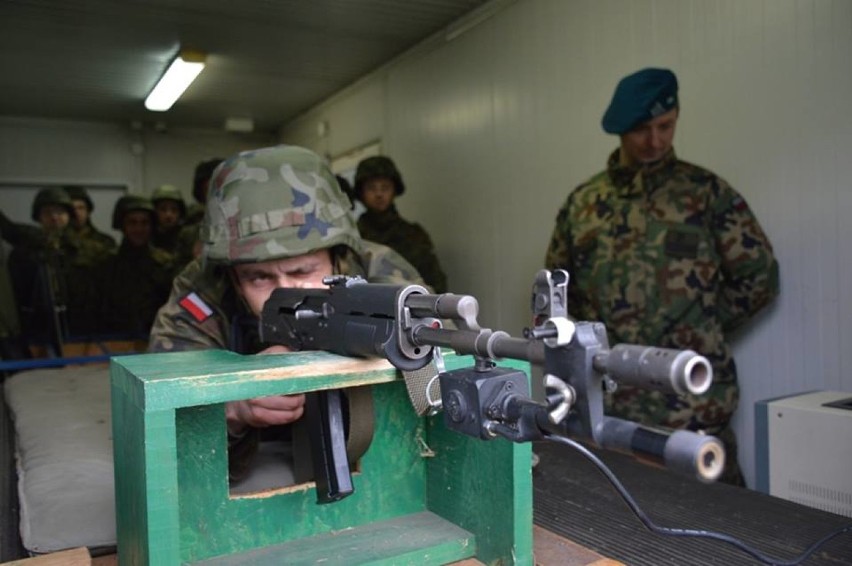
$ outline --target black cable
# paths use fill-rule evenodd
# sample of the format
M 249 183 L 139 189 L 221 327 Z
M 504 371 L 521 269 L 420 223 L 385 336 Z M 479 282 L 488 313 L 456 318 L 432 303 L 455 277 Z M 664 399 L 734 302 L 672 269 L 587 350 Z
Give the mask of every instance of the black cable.
M 841 534 L 852 531 L 852 525 L 848 525 L 828 534 L 813 544 L 795 559 L 785 561 L 770 557 L 733 536 L 713 531 L 689 529 L 679 529 L 657 526 L 638 505 L 635 500 L 616 476 L 598 457 L 581 444 L 571 439 L 545 432 L 544 438 L 559 443 L 564 444 L 578 451 L 595 465 L 613 486 L 628 506 L 649 531 L 666 536 L 705 538 L 721 541 L 732 545 L 762 562 L 775 566 L 796 566 L 800 564 L 828 541 Z

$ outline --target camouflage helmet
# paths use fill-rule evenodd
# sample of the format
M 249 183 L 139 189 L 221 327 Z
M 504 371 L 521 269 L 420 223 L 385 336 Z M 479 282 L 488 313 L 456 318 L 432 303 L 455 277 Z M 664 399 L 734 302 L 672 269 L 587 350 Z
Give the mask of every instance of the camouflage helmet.
M 348 200 L 325 163 L 318 155 L 304 148 L 283 145 L 239 153 L 227 159 L 214 172 L 211 180 L 201 238 L 203 245 L 202 256 L 206 262 L 222 264 L 249 263 L 293 257 L 340 245 L 347 245 L 358 253 L 361 249 L 361 240 Z
M 383 156 L 373 156 L 360 161 L 357 167 L 354 182 L 354 191 L 357 198 L 361 198 L 364 183 L 371 179 L 382 177 L 390 179 L 394 183 L 395 189 L 395 194 L 398 196 L 404 193 L 405 187 L 401 175 L 393 162 L 390 158 Z
M 71 199 L 66 190 L 60 187 L 49 187 L 40 190 L 36 195 L 33 201 L 31 211 L 31 217 L 35 222 L 39 222 L 39 212 L 42 207 L 48 205 L 55 205 L 64 207 L 72 218 L 74 214 L 73 204 Z
M 163 200 L 171 200 L 177 202 L 180 210 L 180 215 L 182 219 L 186 214 L 186 205 L 180 190 L 175 185 L 165 184 L 156 188 L 153 192 L 150 198 L 152 204 L 156 206 L 156 202 Z
M 154 210 L 153 205 L 148 198 L 138 195 L 124 195 L 117 201 L 113 210 L 112 221 L 112 229 L 120 231 L 123 229 L 123 222 L 125 214 L 132 211 L 145 211 L 149 213 L 153 222 Z
M 94 208 L 94 203 L 84 187 L 75 185 L 73 186 L 64 186 L 63 188 L 72 200 L 81 200 L 85 202 L 88 210 L 91 214 Z

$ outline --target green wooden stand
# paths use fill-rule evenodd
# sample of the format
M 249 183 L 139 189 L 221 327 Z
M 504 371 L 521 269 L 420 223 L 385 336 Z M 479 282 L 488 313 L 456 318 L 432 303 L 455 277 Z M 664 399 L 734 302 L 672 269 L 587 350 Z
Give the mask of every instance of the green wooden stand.
M 130 356 L 113 359 L 111 369 L 118 550 L 121 565 L 220 564 L 442 564 L 474 557 L 486 564 L 532 564 L 532 519 L 531 446 L 500 440 L 482 441 L 445 430 L 442 415 L 421 419 L 412 411 L 400 374 L 383 360 L 354 360 L 318 351 L 268 356 L 241 356 L 224 350 Z M 372 386 L 376 424 L 373 441 L 353 478 L 356 493 L 334 504 L 317 505 L 313 483 L 245 496 L 229 495 L 224 402 L 234 400 L 323 389 Z M 447 356 L 448 369 L 472 365 L 471 358 Z

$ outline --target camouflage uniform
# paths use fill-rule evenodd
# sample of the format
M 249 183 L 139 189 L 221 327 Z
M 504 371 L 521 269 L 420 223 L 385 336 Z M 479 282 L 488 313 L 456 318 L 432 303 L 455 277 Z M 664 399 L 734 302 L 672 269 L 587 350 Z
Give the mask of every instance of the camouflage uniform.
M 98 331 L 116 338 L 131 339 L 146 339 L 158 310 L 167 301 L 175 273 L 173 256 L 153 246 L 138 247 L 130 245 L 125 239 L 118 249 L 113 251 L 95 270 L 99 298 L 98 321 Z
M 185 222 L 181 227 L 178 234 L 174 252 L 176 263 L 180 266 L 184 266 L 197 257 L 200 246 L 199 235 L 203 221 L 204 209 L 201 205 L 193 204 L 189 208 Z
M 17 309 L 14 298 L 12 284 L 4 254 L 0 251 L 0 257 L 3 261 L 0 265 L 0 360 L 24 358 L 23 347 L 20 336 L 20 326 Z M 6 373 L 0 372 L 0 380 L 5 377 Z
M 36 227 L 12 223 L 2 216 L 0 223 L 4 239 L 14 244 L 8 263 L 24 337 L 29 344 L 54 346 L 59 355 L 58 340 L 83 339 L 93 331 L 92 309 L 97 298 L 92 290 L 92 270 L 97 260 L 99 247 L 88 241 L 80 240 L 70 226 L 47 232 Z M 71 217 L 73 209 L 70 197 L 60 187 L 52 187 L 39 192 L 33 202 L 32 218 L 37 221 L 41 206 L 56 205 L 65 207 Z
M 97 263 L 106 257 L 117 248 L 116 241 L 109 235 L 99 231 L 90 222 L 80 228 L 71 227 L 74 236 L 80 244 L 81 249 L 83 249 L 88 263 L 93 264 Z
M 282 146 L 241 153 L 223 162 L 214 172 L 201 237 L 204 246 L 201 258 L 192 261 L 176 279 L 168 303 L 158 312 L 150 337 L 149 352 L 163 352 L 208 349 L 228 349 L 246 354 L 259 352 L 264 346 L 257 337 L 257 319 L 236 291 L 227 271 L 235 263 L 255 263 L 300 256 L 324 249 L 330 250 L 333 273 L 363 276 L 373 282 L 399 283 L 406 282 L 422 283 L 415 269 L 389 248 L 361 240 L 348 202 L 327 167 L 317 155 L 300 148 Z M 251 428 L 239 436 L 229 436 L 229 470 L 231 479 L 236 480 L 245 475 L 259 441 L 259 431 Z
M 96 291 L 99 298 L 97 316 L 99 332 L 118 338 L 147 338 L 157 310 L 166 302 L 175 273 L 174 259 L 171 255 L 147 243 L 138 242 L 134 244 L 125 236 L 119 248 L 102 261 L 96 269 Z M 152 205 L 148 199 L 134 195 L 125 195 L 116 204 L 113 216 L 113 229 L 124 231 L 124 218 L 127 213 L 137 211 L 148 212 L 153 227 L 154 213 Z
M 207 194 L 210 179 L 215 168 L 224 160 L 220 158 L 214 158 L 200 163 L 195 167 L 192 193 L 196 203 L 191 204 L 187 210 L 183 225 L 177 238 L 177 243 L 175 252 L 178 265 L 184 266 L 197 257 L 201 246 L 199 236 L 204 217 Z
M 396 251 L 415 267 L 429 286 L 437 293 L 443 293 L 447 291 L 446 277 L 435 254 L 432 242 L 427 232 L 418 224 L 408 222 L 399 215 L 395 208 L 392 204 L 390 209 L 381 213 L 368 210 L 358 218 L 359 231 L 364 239 L 380 243 L 389 247 Z
M 46 241 L 46 236 L 43 230 L 36 226 L 17 223 L 12 221 L 0 210 L 0 237 L 11 245 L 16 246 L 22 245 L 36 247 L 44 245 Z
M 607 401 L 609 414 L 653 425 L 700 430 L 723 437 L 729 451 L 736 446 L 729 424 L 739 398 L 734 362 L 724 335 L 737 329 L 778 294 L 778 266 L 767 238 L 743 198 L 723 180 L 703 168 L 676 159 L 672 149 L 662 161 L 650 165 L 630 167 L 620 164 L 618 149 L 609 157 L 607 169 L 573 191 L 559 212 L 545 262 L 548 269 L 563 268 L 569 272 L 569 312 L 579 320 L 601 320 L 608 328 L 610 343 L 632 343 L 695 350 L 711 360 L 715 381 L 707 394 L 700 397 L 669 395 L 623 386 Z M 728 461 L 736 465 L 736 451 Z
M 85 257 L 84 262 L 91 265 L 99 262 L 109 255 L 117 246 L 116 242 L 111 236 L 96 229 L 89 218 L 83 226 L 78 227 L 75 222 L 70 222 L 70 229 L 83 251 Z M 83 186 L 65 186 L 65 190 L 73 201 L 84 201 L 89 214 L 94 210 L 94 203 Z
M 204 248 L 201 258 L 194 261 L 176 278 L 169 301 L 160 311 L 152 331 L 149 350 L 155 352 L 223 348 L 249 353 L 259 352 L 260 344 L 246 345 L 245 337 L 234 335 L 240 319 L 251 316 L 245 304 L 238 299 L 225 269 L 231 264 L 258 262 L 303 255 L 321 249 L 329 249 L 332 253 L 334 273 L 363 276 L 372 282 L 422 282 L 415 269 L 390 248 L 363 241 L 359 236 L 345 196 L 328 170 L 315 154 L 300 148 L 280 146 L 241 153 L 223 162 L 213 174 L 204 225 L 201 232 Z M 201 313 L 193 307 L 202 304 L 210 309 L 210 313 Z M 202 302 L 191 304 L 185 300 L 191 293 Z
M 237 297 L 227 276 L 220 268 L 203 269 L 201 259 L 196 259 L 187 266 L 175 280 L 168 303 L 159 312 L 151 332 L 149 352 L 181 351 L 207 349 L 228 349 L 246 353 L 255 353 L 264 348 L 252 333 L 256 328 L 256 322 L 242 301 Z M 369 242 L 363 242 L 359 253 L 342 246 L 335 249 L 333 255 L 334 274 L 361 275 L 372 283 L 423 283 L 414 268 L 390 248 Z M 208 316 L 200 317 L 185 307 L 183 299 L 194 292 L 213 312 Z M 243 332 L 243 336 L 234 336 L 235 331 Z
M 172 185 L 163 185 L 154 190 L 150 198 L 156 210 L 158 202 L 169 200 L 174 202 L 178 205 L 180 217 L 179 221 L 176 225 L 169 227 L 165 227 L 158 225 L 157 218 L 155 214 L 155 224 L 151 242 L 152 246 L 160 249 L 174 256 L 178 254 L 180 243 L 180 236 L 185 218 L 187 213 L 187 208 L 179 189 Z

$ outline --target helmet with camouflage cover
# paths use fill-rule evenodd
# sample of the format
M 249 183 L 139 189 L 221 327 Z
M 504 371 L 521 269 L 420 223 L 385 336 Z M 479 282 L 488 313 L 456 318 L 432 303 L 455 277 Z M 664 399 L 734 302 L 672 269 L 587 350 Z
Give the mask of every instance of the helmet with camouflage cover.
M 317 154 L 300 147 L 283 145 L 239 153 L 227 159 L 214 171 L 207 200 L 205 218 L 201 233 L 203 260 L 216 264 L 252 263 L 297 256 L 341 245 L 348 246 L 357 252 L 361 250 L 361 238 L 346 195 L 342 192 L 329 168 Z
M 32 203 L 31 214 L 33 221 L 38 222 L 40 210 L 43 206 L 50 205 L 55 205 L 64 207 L 72 218 L 74 214 L 73 204 L 71 199 L 67 192 L 62 187 L 49 187 L 40 190 L 36 195 Z
M 180 190 L 175 185 L 165 184 L 156 188 L 153 192 L 150 198 L 151 201 L 156 208 L 157 201 L 170 200 L 177 202 L 180 210 L 180 217 L 183 218 L 186 214 L 186 205 Z
M 401 175 L 393 162 L 390 158 L 383 156 L 373 156 L 360 161 L 357 167 L 354 182 L 354 191 L 357 198 L 361 198 L 364 183 L 371 179 L 383 177 L 389 179 L 393 182 L 395 189 L 395 194 L 398 196 L 404 193 L 405 187 Z
M 125 214 L 132 211 L 144 211 L 149 213 L 153 221 L 154 211 L 152 203 L 148 198 L 138 195 L 123 195 L 116 203 L 113 211 L 112 220 L 112 228 L 119 231 L 123 230 L 123 222 Z
M 89 212 L 91 213 L 94 208 L 94 204 L 91 198 L 85 188 L 81 186 L 72 185 L 63 187 L 66 192 L 72 200 L 80 200 L 84 201 Z

